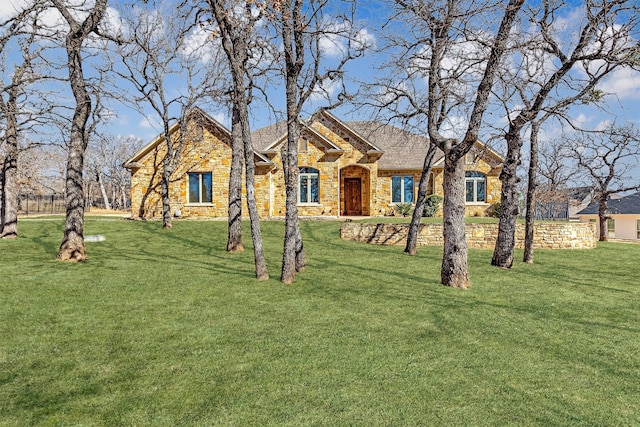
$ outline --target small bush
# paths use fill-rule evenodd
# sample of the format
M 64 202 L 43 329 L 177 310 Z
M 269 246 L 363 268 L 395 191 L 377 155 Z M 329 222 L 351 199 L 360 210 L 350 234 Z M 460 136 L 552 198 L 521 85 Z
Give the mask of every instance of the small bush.
M 492 204 L 487 211 L 487 215 L 490 217 L 498 218 L 501 214 L 501 202 L 497 202 L 493 204 Z
M 405 217 L 411 214 L 413 207 L 412 203 L 399 203 L 395 205 L 395 211 L 399 214 Z
M 432 217 L 436 214 L 443 199 L 443 197 L 438 195 L 430 195 L 426 197 L 423 217 Z

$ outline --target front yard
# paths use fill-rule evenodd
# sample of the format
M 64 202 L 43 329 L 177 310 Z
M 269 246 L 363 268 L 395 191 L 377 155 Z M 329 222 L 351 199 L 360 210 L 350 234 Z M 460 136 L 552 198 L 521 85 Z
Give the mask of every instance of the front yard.
M 470 269 L 473 287 L 464 292 L 439 285 L 441 247 L 421 247 L 416 258 L 403 255 L 401 247 L 375 246 L 339 240 L 337 221 L 301 222 L 309 266 L 290 287 L 279 283 L 283 222 L 263 222 L 267 260 L 272 279 L 264 283 L 253 280 L 252 253 L 226 254 L 226 222 L 176 221 L 173 231 L 162 231 L 160 222 L 137 222 L 97 217 L 87 219 L 86 234 L 105 235 L 105 242 L 87 243 L 89 262 L 73 265 L 54 261 L 63 230 L 62 220 L 21 220 L 19 241 L 0 241 L 0 425 L 237 425 L 281 426 L 320 425 L 640 425 L 640 312 L 639 245 L 605 243 L 592 250 L 537 251 L 534 266 L 517 263 L 511 271 L 490 267 L 491 250 L 470 250 Z M 244 242 L 251 242 L 247 227 Z

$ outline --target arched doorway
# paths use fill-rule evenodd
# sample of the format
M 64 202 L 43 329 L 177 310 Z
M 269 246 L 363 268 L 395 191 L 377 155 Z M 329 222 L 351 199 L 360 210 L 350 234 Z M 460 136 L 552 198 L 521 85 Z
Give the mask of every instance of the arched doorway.
M 352 165 L 341 169 L 340 195 L 340 207 L 341 215 L 346 216 L 370 216 L 370 173 L 368 169 L 358 166 Z

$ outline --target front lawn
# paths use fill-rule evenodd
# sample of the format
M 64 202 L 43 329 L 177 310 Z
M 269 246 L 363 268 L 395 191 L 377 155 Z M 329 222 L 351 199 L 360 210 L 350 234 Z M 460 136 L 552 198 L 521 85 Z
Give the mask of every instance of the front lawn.
M 283 222 L 263 222 L 266 254 L 272 280 L 257 283 L 253 278 L 252 253 L 226 254 L 226 222 L 176 221 L 172 230 L 163 232 L 160 222 L 138 222 L 88 217 L 85 233 L 106 235 L 104 242 L 87 243 L 89 260 L 84 264 L 70 264 L 54 261 L 63 231 L 63 220 L 21 220 L 18 241 L 0 241 L 0 425 L 151 425 L 316 426 L 493 425 L 640 425 L 640 245 L 606 243 L 585 251 L 537 251 L 534 266 L 517 263 L 511 271 L 490 267 L 491 250 L 470 250 L 470 268 L 473 286 L 464 292 L 439 285 L 441 247 L 420 248 L 417 257 L 405 256 L 401 247 L 374 246 L 339 240 L 339 223 L 331 221 L 301 222 L 309 266 L 290 286 L 279 284 Z M 247 226 L 244 241 L 251 242 Z

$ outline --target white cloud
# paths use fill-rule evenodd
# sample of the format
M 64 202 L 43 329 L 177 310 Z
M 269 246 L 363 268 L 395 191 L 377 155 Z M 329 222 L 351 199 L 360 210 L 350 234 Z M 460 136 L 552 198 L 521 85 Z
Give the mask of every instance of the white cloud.
M 319 41 L 319 48 L 322 53 L 330 57 L 338 57 L 344 55 L 347 49 L 346 40 L 343 33 L 348 30 L 347 25 L 343 23 L 331 22 L 332 23 L 327 23 L 323 29 L 326 33 L 323 34 Z
M 354 38 L 354 47 L 358 50 L 362 50 L 375 47 L 376 45 L 376 39 L 374 35 L 369 32 L 366 28 L 364 28 L 355 33 Z
M 326 80 L 319 85 L 315 87 L 311 96 L 310 97 L 310 102 L 315 102 L 328 99 L 335 95 L 342 86 L 342 80 L 338 79 L 333 80 Z
M 215 120 L 224 126 L 228 128 L 230 124 L 230 121 L 229 116 L 221 112 L 212 116 Z
M 21 0 L 2 0 L 0 3 L 0 20 L 8 19 L 14 16 L 22 10 L 33 1 Z
M 349 22 L 327 21 L 323 23 L 321 30 L 323 33 L 319 41 L 319 46 L 320 52 L 329 57 L 339 57 L 344 56 L 349 48 L 349 42 L 351 38 L 351 48 L 358 51 L 367 49 L 375 46 L 376 42 L 375 36 L 365 28 L 355 31 Z
M 578 114 L 574 119 L 573 117 L 572 123 L 575 127 L 580 128 L 584 128 L 586 123 L 590 120 L 589 119 L 586 115 L 581 113 L 582 114 Z
M 466 117 L 458 116 L 450 116 L 443 124 L 441 131 L 442 136 L 449 138 L 455 138 L 459 139 L 463 137 L 466 130 L 468 126 L 468 121 Z
M 603 120 L 596 124 L 596 125 L 594 128 L 595 131 L 603 131 L 610 127 L 613 123 L 611 120 Z
M 406 81 L 402 80 L 403 81 L 396 82 L 393 87 L 385 88 L 381 89 L 375 96 L 377 100 L 380 104 L 385 105 L 397 102 L 399 96 L 410 92 L 410 89 Z
M 152 129 L 154 130 L 161 129 L 161 124 L 158 118 L 151 114 L 144 116 L 142 120 L 139 123 L 139 127 L 143 129 Z
M 121 19 L 119 12 L 115 9 L 109 6 L 106 10 L 105 15 L 101 23 L 101 29 L 106 30 L 109 34 L 114 35 L 118 35 L 123 33 L 124 29 L 124 25 Z
M 598 88 L 602 90 L 607 94 L 613 94 L 619 99 L 640 100 L 640 73 L 629 68 L 620 68 L 612 73 Z

